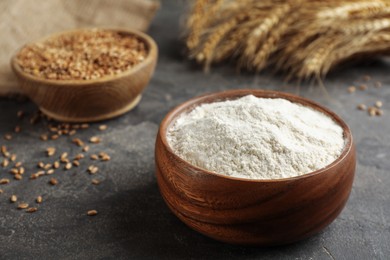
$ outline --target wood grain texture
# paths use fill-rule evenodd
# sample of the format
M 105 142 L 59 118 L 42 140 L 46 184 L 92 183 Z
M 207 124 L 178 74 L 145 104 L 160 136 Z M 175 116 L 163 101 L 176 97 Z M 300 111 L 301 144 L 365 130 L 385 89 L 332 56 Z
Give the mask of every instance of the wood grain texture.
M 190 227 L 208 236 L 221 241 L 238 244 L 266 246 L 290 243 L 303 239 L 320 231 L 332 222 L 339 214 L 343 208 L 349 196 L 354 178 L 356 159 L 355 148 L 349 127 L 335 114 L 327 109 L 309 100 L 289 94 L 271 91 L 253 90 L 233 90 L 206 95 L 192 99 L 177 107 L 168 114 L 162 122 L 157 136 L 155 149 L 156 173 L 158 184 L 162 195 L 165 201 L 174 214 Z M 275 98 L 279 97 L 314 108 L 330 116 L 343 128 L 346 144 L 341 156 L 327 167 L 312 173 L 297 177 L 275 180 L 253 180 L 236 178 L 219 175 L 191 165 L 183 160 L 173 153 L 166 140 L 166 133 L 167 129 L 181 113 L 192 109 L 199 104 L 237 98 L 248 94 L 252 94 L 259 97 Z
M 148 54 L 145 60 L 126 71 L 120 74 L 113 76 L 109 76 L 94 80 L 49 80 L 33 76 L 23 72 L 16 61 L 16 55 L 12 58 L 11 63 L 12 68 L 19 80 L 22 91 L 37 104 L 44 113 L 57 120 L 65 122 L 89 122 L 102 120 L 114 117 L 124 113 L 133 108 L 139 101 L 142 92 L 149 82 L 154 71 L 157 60 L 158 53 L 157 46 L 152 38 L 141 32 L 134 30 L 128 30 L 118 29 L 117 31 L 137 37 L 146 43 L 148 50 Z

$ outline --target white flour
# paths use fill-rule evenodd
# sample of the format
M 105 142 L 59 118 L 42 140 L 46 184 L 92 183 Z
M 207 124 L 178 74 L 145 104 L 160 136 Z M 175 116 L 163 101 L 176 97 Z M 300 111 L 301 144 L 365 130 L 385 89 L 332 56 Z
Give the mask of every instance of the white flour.
M 327 115 L 307 107 L 282 99 L 273 99 L 259 98 L 249 95 L 239 99 L 202 105 L 197 107 L 189 113 L 181 115 L 167 133 L 168 142 L 175 153 L 185 160 L 194 165 L 216 173 L 236 177 L 255 179 L 276 179 L 297 176 L 320 169 L 330 164 L 340 155 L 344 146 L 343 129 Z

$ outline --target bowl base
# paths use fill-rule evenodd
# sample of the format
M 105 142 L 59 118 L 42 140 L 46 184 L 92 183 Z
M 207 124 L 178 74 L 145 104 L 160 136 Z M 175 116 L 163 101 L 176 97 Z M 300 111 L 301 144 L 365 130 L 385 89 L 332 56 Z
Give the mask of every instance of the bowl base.
M 47 116 L 57 121 L 64 122 L 83 123 L 100 121 L 110 119 L 119 116 L 128 112 L 137 106 L 140 101 L 142 97 L 141 93 L 127 105 L 124 107 L 116 111 L 101 115 L 89 117 L 73 117 L 65 116 L 49 111 L 44 108 L 40 107 L 40 110 Z

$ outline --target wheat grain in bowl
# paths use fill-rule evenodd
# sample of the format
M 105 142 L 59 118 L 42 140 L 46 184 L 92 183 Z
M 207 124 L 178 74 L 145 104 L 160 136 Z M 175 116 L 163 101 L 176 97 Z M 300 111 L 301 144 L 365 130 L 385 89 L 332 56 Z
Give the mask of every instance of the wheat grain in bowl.
M 54 80 L 88 80 L 101 78 L 107 76 L 113 76 L 122 73 L 143 61 L 147 55 L 147 48 L 145 43 L 140 39 L 134 35 L 130 35 L 117 31 L 92 29 L 80 31 L 74 33 L 62 34 L 56 37 L 50 38 L 41 42 L 29 44 L 22 48 L 16 57 L 17 64 L 21 67 L 23 71 L 33 76 Z
M 328 109 L 310 100 L 297 96 L 281 92 L 257 90 L 233 90 L 213 93 L 191 99 L 173 109 L 162 121 L 157 136 L 155 149 L 156 171 L 157 181 L 163 198 L 168 206 L 176 216 L 191 228 L 205 235 L 218 240 L 235 244 L 266 246 L 286 244 L 301 240 L 317 233 L 330 224 L 339 214 L 347 202 L 353 184 L 356 162 L 355 147 L 350 129 L 340 117 Z M 270 167 L 277 166 L 282 169 L 289 169 L 281 159 L 279 164 L 267 164 L 266 160 L 274 160 L 279 156 L 267 155 L 263 159 L 252 144 L 257 140 L 243 137 L 238 144 L 231 135 L 241 121 L 255 115 L 254 109 L 247 110 L 243 104 L 237 111 L 242 117 L 231 121 L 228 127 L 222 122 L 213 123 L 211 119 L 200 132 L 196 130 L 199 126 L 188 124 L 188 131 L 197 131 L 197 136 L 189 138 L 194 142 L 200 138 L 205 138 L 218 127 L 223 134 L 214 136 L 215 140 L 210 140 L 204 147 L 210 146 L 211 153 L 205 149 L 203 154 L 196 150 L 192 150 L 192 157 L 203 155 L 202 161 L 215 163 L 216 156 L 237 150 L 241 144 L 245 155 L 254 155 L 254 161 L 261 163 L 261 160 L 269 171 L 259 172 L 246 162 L 241 166 L 248 170 L 240 173 L 247 174 L 249 170 L 263 178 L 250 178 L 251 174 L 237 177 L 235 173 L 228 175 L 226 170 L 232 165 L 239 165 L 243 162 L 241 153 L 232 154 L 236 156 L 223 157 L 217 166 L 223 166 L 221 171 L 207 169 L 207 165 L 198 166 L 183 157 L 182 152 L 186 153 L 185 147 L 174 147 L 169 140 L 177 122 L 184 125 L 189 122 L 181 121 L 184 115 L 197 116 L 200 121 L 208 117 L 205 111 L 193 114 L 199 107 L 226 102 L 236 101 L 249 95 L 262 99 L 283 99 L 291 103 L 317 111 L 328 120 L 320 120 L 319 125 L 332 125 L 334 135 L 328 137 L 339 139 L 338 143 L 339 147 L 328 161 L 322 165 L 318 165 L 298 176 L 281 176 L 271 171 Z M 291 147 L 278 146 L 277 138 L 263 139 L 264 146 L 271 144 L 279 154 L 290 154 Z M 267 125 L 277 134 L 277 129 L 289 124 L 291 118 L 277 126 Z M 273 137 L 286 138 L 289 145 L 295 139 L 291 136 L 276 135 Z M 217 142 L 224 143 L 223 149 L 215 151 L 213 145 Z M 299 141 L 292 146 L 300 150 Z M 304 148 L 310 147 L 310 143 L 303 142 Z M 220 110 L 213 115 L 222 116 Z M 320 143 L 312 139 L 316 147 Z M 277 120 L 269 116 L 268 121 Z M 304 158 L 294 158 L 298 161 Z M 188 145 L 188 141 L 181 144 Z M 273 108 L 276 114 L 278 109 Z M 233 110 L 228 113 L 235 114 Z M 303 120 L 301 124 L 308 123 Z M 251 103 L 247 99 L 245 103 Z M 190 148 L 186 152 L 191 153 Z M 200 146 L 195 148 L 204 149 Z
M 142 92 L 149 82 L 154 72 L 158 56 L 158 47 L 152 38 L 144 33 L 136 30 L 122 29 L 78 29 L 51 35 L 35 42 L 26 44 L 12 57 L 11 66 L 19 81 L 22 92 L 38 105 L 41 111 L 51 118 L 64 122 L 90 122 L 108 119 L 124 114 L 134 108 L 141 100 Z

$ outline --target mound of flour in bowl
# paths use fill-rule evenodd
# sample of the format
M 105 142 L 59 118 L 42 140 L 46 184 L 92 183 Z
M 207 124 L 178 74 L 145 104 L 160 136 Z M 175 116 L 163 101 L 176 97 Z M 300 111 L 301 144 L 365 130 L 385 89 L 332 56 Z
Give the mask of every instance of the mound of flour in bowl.
M 282 99 L 258 98 L 252 95 L 248 95 L 239 99 L 200 105 L 190 112 L 181 115 L 168 130 L 167 137 L 169 145 L 177 155 L 186 161 L 196 166 L 219 174 L 250 179 L 277 179 L 297 176 L 323 168 L 339 157 L 344 147 L 343 129 L 327 115 L 305 106 Z

